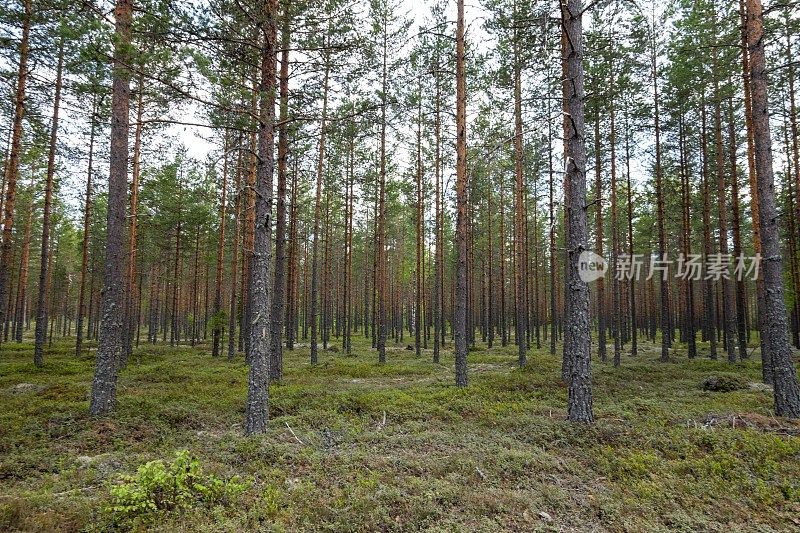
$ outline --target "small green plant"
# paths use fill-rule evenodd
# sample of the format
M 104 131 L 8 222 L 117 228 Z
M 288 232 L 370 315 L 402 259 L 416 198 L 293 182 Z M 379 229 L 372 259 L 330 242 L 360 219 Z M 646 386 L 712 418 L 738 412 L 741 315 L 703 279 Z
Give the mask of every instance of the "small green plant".
M 204 474 L 200 463 L 186 449 L 177 453 L 174 461 L 169 465 L 160 460 L 152 461 L 140 466 L 135 475 L 126 475 L 121 477 L 121 483 L 111 487 L 111 502 L 104 510 L 114 524 L 121 527 L 150 522 L 164 514 L 203 506 L 209 508 L 219 505 L 228 505 L 248 487 L 237 476 L 229 480 L 223 480 L 211 474 Z

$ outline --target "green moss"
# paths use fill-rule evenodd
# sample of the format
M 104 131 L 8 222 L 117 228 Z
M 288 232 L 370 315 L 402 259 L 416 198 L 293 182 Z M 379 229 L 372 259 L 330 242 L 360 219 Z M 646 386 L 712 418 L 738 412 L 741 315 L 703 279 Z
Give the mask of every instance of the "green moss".
M 452 352 L 442 351 L 442 364 L 432 364 L 430 350 L 419 357 L 401 348 L 388 351 L 388 362 L 382 366 L 363 338 L 356 338 L 353 357 L 325 351 L 318 366 L 311 367 L 307 348 L 285 353 L 285 379 L 271 388 L 271 428 L 263 437 L 247 438 L 240 434 L 248 371 L 241 360 L 211 359 L 208 347 L 142 346 L 120 374 L 118 408 L 113 417 L 97 419 L 86 414 L 94 360 L 88 356 L 75 359 L 70 342 L 55 343 L 42 370 L 32 366 L 32 345 L 3 344 L 0 351 L 0 503 L 0 529 L 34 531 L 78 530 L 102 523 L 102 511 L 115 501 L 110 487 L 148 462 L 172 458 L 178 450 L 188 450 L 216 480 L 239 477 L 254 480 L 232 505 L 193 505 L 159 516 L 160 530 L 362 531 L 367 530 L 719 530 L 734 524 L 761 524 L 763 530 L 791 530 L 800 497 L 800 439 L 779 431 L 788 421 L 773 422 L 770 392 L 746 388 L 724 393 L 703 391 L 699 385 L 710 375 L 734 376 L 743 383 L 759 381 L 760 369 L 754 360 L 732 366 L 723 361 L 688 360 L 676 350 L 673 365 L 657 363 L 658 351 L 643 346 L 639 358 L 624 358 L 622 367 L 594 364 L 596 425 L 588 427 L 565 423 L 566 389 L 560 378 L 560 358 L 532 349 L 526 369 L 516 368 L 516 347 L 479 347 L 470 354 L 470 386 L 463 390 L 454 387 Z M 35 385 L 21 393 L 14 389 L 20 382 Z

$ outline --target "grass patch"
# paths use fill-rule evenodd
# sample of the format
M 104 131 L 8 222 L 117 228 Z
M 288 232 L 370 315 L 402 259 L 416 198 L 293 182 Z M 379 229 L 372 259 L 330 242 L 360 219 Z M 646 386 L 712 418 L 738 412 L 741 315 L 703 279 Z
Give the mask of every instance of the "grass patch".
M 469 353 L 470 385 L 465 391 L 453 387 L 453 362 L 449 344 L 436 365 L 429 350 L 418 357 L 402 345 L 387 352 L 388 362 L 382 366 L 363 338 L 357 337 L 352 358 L 333 351 L 322 352 L 320 365 L 310 366 L 307 346 L 285 354 L 285 379 L 271 388 L 271 423 L 267 435 L 248 439 L 241 434 L 248 371 L 241 360 L 211 359 L 209 347 L 141 346 L 120 375 L 118 411 L 110 418 L 88 417 L 88 397 L 94 362 L 90 354 L 75 358 L 70 341 L 55 342 L 41 370 L 32 366 L 32 345 L 3 344 L 0 351 L 0 530 L 68 531 L 136 528 L 191 531 L 254 530 L 296 531 L 433 530 L 509 531 L 562 530 L 634 531 L 750 529 L 784 531 L 800 528 L 800 425 L 773 418 L 771 391 L 746 385 L 760 380 L 759 362 L 689 361 L 678 347 L 670 364 L 659 363 L 657 350 L 643 349 L 639 358 L 624 357 L 621 368 L 594 362 L 596 425 L 585 427 L 565 423 L 566 390 L 560 378 L 560 358 L 531 349 L 527 369 L 517 369 L 515 346 L 478 347 Z M 175 484 L 174 457 L 183 450 L 199 486 L 233 484 L 209 498 L 191 489 L 167 506 L 160 500 Z M 703 390 L 703 382 L 714 375 L 736 383 L 725 392 Z M 141 513 L 112 512 L 126 505 L 151 510 Z

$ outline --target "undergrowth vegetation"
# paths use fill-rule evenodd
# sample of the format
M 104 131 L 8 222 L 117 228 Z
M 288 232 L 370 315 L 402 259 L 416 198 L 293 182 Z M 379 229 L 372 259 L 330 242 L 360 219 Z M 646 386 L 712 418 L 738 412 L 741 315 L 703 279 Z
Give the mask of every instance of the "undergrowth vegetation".
M 668 364 L 657 362 L 657 352 L 644 349 L 638 358 L 625 357 L 622 368 L 594 363 L 596 424 L 588 428 L 565 423 L 566 390 L 559 378 L 559 358 L 533 348 L 526 370 L 516 369 L 514 347 L 481 348 L 470 353 L 470 385 L 465 391 L 454 388 L 450 346 L 438 366 L 427 351 L 419 359 L 401 346 L 388 351 L 388 364 L 380 366 L 366 343 L 357 342 L 354 357 L 323 351 L 319 366 L 309 366 L 307 347 L 286 353 L 285 380 L 271 388 L 271 428 L 265 437 L 245 438 L 241 429 L 247 380 L 244 362 L 210 358 L 207 347 L 141 346 L 121 374 L 117 413 L 111 418 L 91 418 L 87 412 L 87 396 L 92 377 L 93 351 L 76 360 L 70 344 L 54 344 L 41 369 L 33 367 L 31 345 L 3 344 L 0 355 L 0 530 L 42 531 L 115 530 L 208 531 L 375 531 L 536 531 L 793 530 L 800 526 L 800 425 L 773 418 L 771 392 L 758 385 L 760 370 L 756 361 L 731 364 L 703 359 L 689 360 L 678 350 Z M 707 391 L 706 381 L 716 376 L 735 377 L 735 385 Z

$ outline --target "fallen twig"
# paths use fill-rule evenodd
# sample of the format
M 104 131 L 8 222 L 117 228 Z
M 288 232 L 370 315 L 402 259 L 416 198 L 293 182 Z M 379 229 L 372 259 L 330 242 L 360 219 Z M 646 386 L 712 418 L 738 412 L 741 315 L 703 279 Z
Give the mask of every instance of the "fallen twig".
M 287 428 L 298 443 L 302 445 L 306 444 L 300 439 L 289 425 L 288 422 L 284 422 Z

